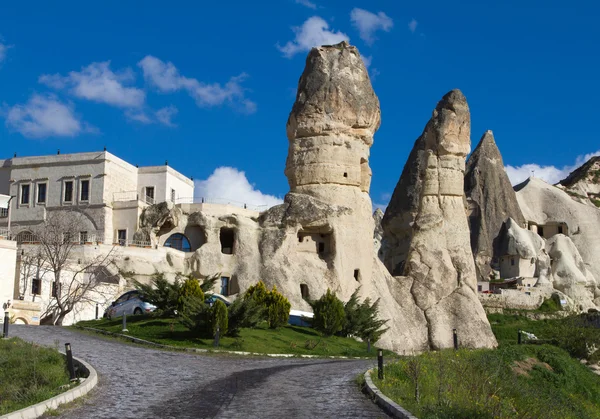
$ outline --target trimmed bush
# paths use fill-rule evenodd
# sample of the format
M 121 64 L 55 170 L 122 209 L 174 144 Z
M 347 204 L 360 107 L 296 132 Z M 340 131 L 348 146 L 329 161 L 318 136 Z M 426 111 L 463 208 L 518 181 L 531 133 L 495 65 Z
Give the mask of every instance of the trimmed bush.
M 211 314 L 210 319 L 212 336 L 215 336 L 218 328 L 221 336 L 227 335 L 228 323 L 228 311 L 227 307 L 224 302 L 220 300 L 216 300 L 211 309 Z
M 266 299 L 267 319 L 270 328 L 275 329 L 286 325 L 288 321 L 291 305 L 288 299 L 278 292 L 275 285 L 272 290 L 268 294 Z
M 244 299 L 251 298 L 259 304 L 264 305 L 269 293 L 265 285 L 261 280 L 257 284 L 252 286 L 248 288 L 244 295 Z
M 205 296 L 203 292 L 199 282 L 195 277 L 189 276 L 182 282 L 179 291 L 178 299 L 178 303 L 177 307 L 179 312 L 183 312 L 185 311 L 190 299 L 196 299 L 204 303 Z
M 314 328 L 326 336 L 331 336 L 341 331 L 345 323 L 345 317 L 344 304 L 337 298 L 336 294 L 327 289 L 327 292 L 318 300 L 310 302 L 314 312 L 313 325 Z

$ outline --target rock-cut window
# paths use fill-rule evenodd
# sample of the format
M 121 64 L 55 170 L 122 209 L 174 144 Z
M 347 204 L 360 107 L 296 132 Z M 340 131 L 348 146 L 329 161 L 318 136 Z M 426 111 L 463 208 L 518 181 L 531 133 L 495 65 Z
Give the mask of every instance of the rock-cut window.
M 168 238 L 163 247 L 168 247 L 179 250 L 185 252 L 191 252 L 191 247 L 189 239 L 184 235 L 180 233 L 175 233 Z

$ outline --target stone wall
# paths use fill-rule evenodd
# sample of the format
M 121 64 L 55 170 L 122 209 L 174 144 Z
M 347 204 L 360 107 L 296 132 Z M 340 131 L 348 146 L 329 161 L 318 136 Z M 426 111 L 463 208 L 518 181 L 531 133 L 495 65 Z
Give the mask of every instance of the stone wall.
M 15 241 L 0 239 L 0 309 L 2 309 L 0 313 L 0 324 L 3 324 L 4 314 L 4 304 L 9 301 L 13 301 L 15 296 L 14 294 L 16 269 L 17 251 L 17 245 Z
M 479 300 L 484 308 L 507 309 L 513 309 L 534 310 L 539 308 L 547 297 L 544 293 L 532 290 L 529 295 L 522 291 L 521 290 L 502 290 L 501 294 L 478 294 Z

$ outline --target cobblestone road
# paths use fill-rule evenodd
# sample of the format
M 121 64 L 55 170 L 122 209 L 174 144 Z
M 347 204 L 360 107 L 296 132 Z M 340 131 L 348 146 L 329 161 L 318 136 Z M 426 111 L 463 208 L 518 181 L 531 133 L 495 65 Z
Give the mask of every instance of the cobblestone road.
M 83 404 L 64 411 L 60 417 L 73 419 L 90 418 L 287 418 L 379 418 L 388 417 L 360 391 L 354 382 L 356 376 L 375 364 L 370 361 L 309 360 L 201 355 L 163 351 L 124 343 L 59 327 L 13 325 L 10 334 L 44 345 L 64 347 L 65 342 L 71 342 L 74 355 L 90 363 L 99 373 L 99 383 Z

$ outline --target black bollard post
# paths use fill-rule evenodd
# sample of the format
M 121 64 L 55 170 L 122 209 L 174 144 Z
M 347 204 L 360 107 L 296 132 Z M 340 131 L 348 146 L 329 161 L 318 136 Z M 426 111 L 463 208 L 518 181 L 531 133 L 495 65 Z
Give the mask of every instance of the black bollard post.
M 3 331 L 3 336 L 4 338 L 8 338 L 9 334 L 9 313 L 10 312 L 6 311 L 4 316 Z
M 127 327 L 126 315 L 127 314 L 123 313 L 122 324 L 122 332 L 128 332 Z
M 383 362 L 383 351 L 384 350 L 380 349 L 378 351 L 378 377 L 381 381 L 382 380 L 384 379 Z
M 99 308 L 98 303 L 96 303 L 95 312 L 95 319 L 97 320 L 99 317 Z
M 371 351 L 371 345 L 370 338 L 367 338 L 367 352 L 370 353 Z
M 66 356 L 67 362 L 67 366 L 70 376 L 70 381 L 74 381 L 78 378 L 76 378 L 74 366 L 73 361 L 72 352 L 70 343 L 65 343 Z
M 213 342 L 214 347 L 218 347 L 219 346 L 220 334 L 220 328 L 221 327 L 217 326 L 215 335 L 214 340 L 214 344 Z
M 518 330 L 518 344 L 521 345 L 522 343 L 522 330 Z
M 458 350 L 458 342 L 457 329 L 453 329 L 453 341 L 454 349 L 457 350 Z

